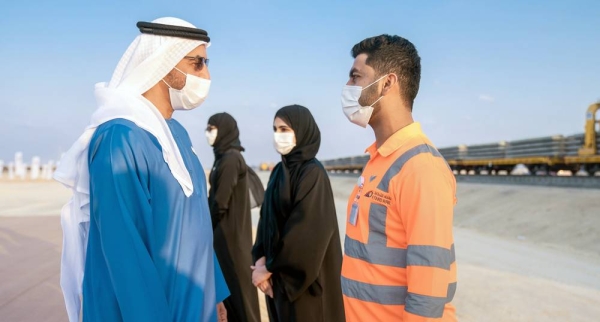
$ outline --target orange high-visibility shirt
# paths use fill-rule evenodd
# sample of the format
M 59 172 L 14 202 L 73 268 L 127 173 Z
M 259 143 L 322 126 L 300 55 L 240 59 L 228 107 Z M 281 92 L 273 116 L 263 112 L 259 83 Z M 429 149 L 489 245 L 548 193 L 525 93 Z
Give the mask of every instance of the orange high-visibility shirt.
M 450 304 L 456 290 L 456 268 L 452 227 L 456 188 L 455 178 L 444 159 L 421 130 L 419 123 L 414 123 L 394 133 L 378 150 L 375 144 L 368 148 L 370 158 L 349 200 L 342 272 L 342 285 L 347 322 L 393 321 L 456 321 L 454 306 Z

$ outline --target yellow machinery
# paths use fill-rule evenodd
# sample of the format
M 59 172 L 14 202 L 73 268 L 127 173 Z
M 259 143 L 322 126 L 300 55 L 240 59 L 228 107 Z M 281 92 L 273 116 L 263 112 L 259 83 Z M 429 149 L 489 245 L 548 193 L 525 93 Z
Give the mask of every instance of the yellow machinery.
M 579 151 L 579 156 L 590 156 L 597 155 L 596 134 L 596 124 L 600 124 L 600 120 L 596 120 L 596 113 L 600 108 L 600 103 L 590 105 L 586 114 L 586 119 L 584 141 L 584 145 Z
M 260 171 L 270 171 L 274 168 L 274 164 L 272 163 L 262 162 L 259 167 Z
M 600 171 L 600 155 L 597 146 L 597 137 L 596 124 L 600 124 L 600 119 L 596 119 L 596 114 L 600 109 L 600 103 L 590 105 L 586 113 L 586 120 L 583 146 L 578 150 L 578 156 L 569 156 L 565 157 L 565 164 L 570 165 L 587 165 L 592 167 L 592 170 Z
M 450 167 L 458 172 L 465 171 L 473 171 L 477 174 L 484 170 L 494 173 L 505 170 L 510 172 L 515 166 L 521 164 L 527 166 L 532 173 L 542 172 L 540 173 L 557 172 L 561 170 L 569 170 L 575 173 L 582 169 L 593 175 L 600 172 L 600 160 L 599 141 L 600 129 L 595 128 L 600 124 L 600 116 L 595 115 L 600 113 L 600 102 L 590 105 L 586 113 L 585 130 L 582 147 L 573 146 L 574 149 L 568 152 L 562 147 L 562 152 L 551 155 L 545 152 L 532 152 L 526 156 L 500 157 L 486 157 L 480 153 L 477 158 L 469 158 L 462 155 L 469 155 L 469 146 L 458 146 L 457 152 L 446 159 Z M 325 161 L 324 164 L 327 170 L 361 170 L 368 159 L 361 156 Z M 534 145 L 533 150 L 539 147 Z M 551 146 L 548 150 L 553 151 Z M 567 143 L 565 138 L 563 144 Z

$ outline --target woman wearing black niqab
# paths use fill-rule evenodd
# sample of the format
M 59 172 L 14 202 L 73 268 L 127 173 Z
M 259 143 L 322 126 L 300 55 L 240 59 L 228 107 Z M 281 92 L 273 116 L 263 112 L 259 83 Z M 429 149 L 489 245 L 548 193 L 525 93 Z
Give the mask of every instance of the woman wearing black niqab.
M 254 268 L 253 277 L 254 284 L 267 294 L 267 305 L 271 322 L 295 321 L 302 322 L 333 321 L 345 321 L 340 279 L 342 256 L 341 247 L 333 194 L 327 173 L 319 161 L 315 158 L 320 146 L 320 131 L 310 111 L 303 106 L 293 105 L 284 107 L 277 112 L 274 124 L 276 149 L 282 154 L 282 160 L 273 170 L 265 194 L 256 240 L 253 249 Z
M 239 131 L 235 119 L 227 113 L 218 113 L 208 119 L 207 137 L 209 142 L 213 147 L 215 159 L 210 176 L 209 205 L 213 223 L 214 249 L 231 294 L 224 302 L 227 312 L 228 321 L 253 322 L 260 322 L 260 317 L 257 291 L 251 281 L 251 271 L 249 267 L 253 262 L 251 257 L 252 239 L 252 228 L 249 193 L 247 179 L 247 166 L 241 152 L 245 150 L 241 145 L 239 138 Z

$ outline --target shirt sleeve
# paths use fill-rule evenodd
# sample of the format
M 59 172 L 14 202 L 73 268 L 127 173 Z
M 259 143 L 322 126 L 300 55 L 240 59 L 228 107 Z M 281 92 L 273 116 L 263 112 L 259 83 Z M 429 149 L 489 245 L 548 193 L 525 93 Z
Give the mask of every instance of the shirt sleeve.
M 223 302 L 226 298 L 230 296 L 230 292 L 229 290 L 216 255 L 213 256 L 214 266 L 215 285 L 216 293 L 216 302 L 219 303 Z
M 293 208 L 282 230 L 278 250 L 272 259 L 267 260 L 267 269 L 271 272 L 278 275 L 282 282 L 284 289 L 289 301 L 293 302 L 301 295 L 317 280 L 325 255 L 332 240 L 337 224 L 334 202 L 330 184 L 326 173 L 320 168 L 315 166 L 305 170 L 303 174 L 298 180 L 298 186 L 295 190 L 294 203 Z M 317 288 L 316 292 L 321 292 Z
M 398 188 L 401 219 L 406 231 L 407 241 L 407 278 L 408 294 L 406 300 L 404 315 L 402 320 L 419 322 L 432 321 L 438 321 L 443 317 L 445 305 L 450 302 L 453 292 L 455 277 L 452 271 L 455 260 L 452 229 L 454 196 L 454 187 L 443 169 L 434 164 L 427 159 L 433 157 L 424 155 L 423 157 L 415 157 L 402 172 L 406 171 Z
M 146 228 L 144 218 L 151 215 L 148 189 L 141 183 L 141 178 L 147 175 L 146 170 L 139 167 L 137 163 L 143 156 L 139 149 L 132 144 L 136 139 L 130 128 L 123 126 L 115 126 L 107 131 L 92 150 L 89 167 L 90 172 L 91 220 L 95 221 L 99 232 L 102 252 L 110 277 L 118 305 L 124 321 L 172 321 L 170 310 L 161 280 L 146 246 Z
M 256 236 L 252 250 L 253 264 L 261 258 L 265 256 L 264 240 L 264 236 L 266 228 L 264 227 L 266 223 L 264 218 L 262 214 L 263 208 L 261 205 L 261 211 L 257 228 Z M 278 164 L 271 172 L 269 179 L 269 184 L 273 178 L 274 174 L 278 171 L 278 167 L 282 165 Z M 267 200 L 263 200 L 263 204 Z M 267 192 L 265 192 L 266 197 Z
M 216 179 L 214 193 L 214 201 L 211 203 L 210 208 L 213 225 L 214 228 L 219 222 L 223 218 L 227 215 L 229 209 L 229 205 L 233 191 L 238 182 L 238 180 L 240 169 L 240 160 L 232 154 L 225 154 L 221 159 L 216 170 Z

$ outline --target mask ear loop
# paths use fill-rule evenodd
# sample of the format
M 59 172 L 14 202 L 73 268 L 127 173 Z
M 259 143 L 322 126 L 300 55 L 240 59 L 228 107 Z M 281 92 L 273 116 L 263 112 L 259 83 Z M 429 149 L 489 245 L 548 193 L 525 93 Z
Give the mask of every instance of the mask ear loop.
M 187 74 L 182 71 L 176 67 L 173 68 L 178 71 L 187 77 Z M 160 80 L 162 81 L 171 89 L 173 89 L 172 86 L 169 85 L 164 79 L 164 78 Z
M 372 107 L 384 97 L 382 94 L 375 102 L 370 105 L 370 107 Z
M 391 74 L 387 74 L 383 76 L 371 84 L 366 87 L 364 88 L 366 88 L 376 83 L 385 77 L 389 76 Z M 384 95 L 380 95 L 380 96 L 375 102 L 370 105 L 370 107 L 372 107 L 384 97 Z
M 361 91 L 369 87 L 374 84 L 379 82 L 379 81 L 385 77 L 386 77 L 390 74 L 386 74 L 365 87 L 361 90 Z M 383 95 L 379 95 L 381 96 L 374 102 L 370 105 L 362 108 L 370 107 L 373 108 L 373 106 L 383 98 Z
M 186 76 L 189 75 L 185 73 L 176 67 L 173 68 L 178 71 L 184 75 Z
M 376 80 L 370 84 L 363 88 L 361 89 L 363 90 L 371 86 L 376 83 L 377 83 L 382 79 L 388 76 L 390 74 L 387 74 L 383 76 Z
M 171 90 L 173 88 L 163 79 L 160 80 L 165 83 Z

